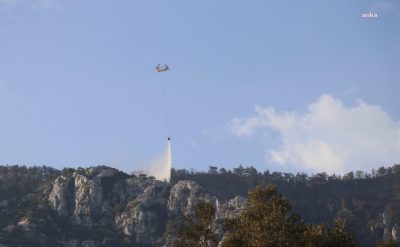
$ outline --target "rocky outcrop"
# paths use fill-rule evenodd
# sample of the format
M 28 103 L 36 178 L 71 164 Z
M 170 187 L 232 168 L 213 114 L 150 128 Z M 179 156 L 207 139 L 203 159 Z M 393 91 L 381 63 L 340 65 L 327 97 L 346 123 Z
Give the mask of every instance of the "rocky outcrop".
M 193 215 L 195 206 L 199 200 L 203 200 L 212 201 L 212 198 L 204 193 L 201 188 L 196 182 L 190 181 L 179 181 L 171 190 L 169 198 L 167 207 L 168 209 L 169 217 L 175 217 L 179 215 Z
M 241 214 L 246 208 L 247 199 L 241 196 L 236 196 L 236 197 L 224 203 L 222 203 L 218 200 L 216 200 L 216 218 L 219 219 L 232 218 L 237 216 Z
M 131 177 L 129 178 L 117 181 L 112 187 L 112 190 L 109 196 L 109 200 L 114 204 L 121 204 L 125 205 L 126 204 L 130 201 L 135 199 L 144 192 L 146 188 L 154 184 L 155 182 L 154 180 L 135 177 Z
M 111 230 L 120 232 L 128 238 L 132 242 L 140 245 L 145 244 L 150 244 L 157 242 L 163 236 L 168 219 L 168 204 L 170 193 L 170 186 L 167 182 L 162 182 L 142 176 L 138 177 L 134 176 L 122 176 L 118 177 L 118 173 L 112 169 L 96 169 L 92 168 L 87 171 L 80 170 L 69 176 L 61 175 L 54 180 L 53 188 L 48 198 L 48 205 L 60 216 L 66 217 L 68 224 L 90 228 L 111 226 Z M 63 241 L 64 245 L 69 246 L 83 246 L 83 242 L 77 241 Z M 193 204 L 197 191 L 191 198 L 187 200 L 189 204 Z M 171 205 L 171 210 L 177 212 L 180 210 Z M 192 184 L 200 192 L 200 187 L 196 184 Z M 178 200 L 182 197 L 179 193 L 176 196 Z M 85 245 L 90 245 L 89 242 Z
M 94 219 L 96 215 L 100 213 L 103 205 L 102 197 L 103 193 L 100 178 L 96 177 L 94 179 L 90 179 L 80 174 L 74 174 L 75 179 L 74 183 L 75 187 L 75 204 L 73 213 L 74 215 L 74 222 L 77 224 L 90 226 L 94 224 Z
M 380 214 L 376 222 L 372 225 L 371 226 L 371 234 L 376 236 L 376 235 L 380 238 L 379 236 L 382 236 L 382 240 L 386 241 L 390 241 L 392 240 L 398 243 L 400 243 L 400 228 L 398 224 L 397 223 L 393 223 L 393 215 L 388 211 L 390 210 L 385 210 L 384 212 Z
M 71 187 L 72 178 L 67 177 L 63 176 L 58 176 L 55 180 L 53 184 L 53 188 L 49 196 L 49 203 L 50 207 L 58 213 L 58 215 L 63 216 L 67 216 L 69 213 L 71 201 L 73 199 L 72 192 L 70 187 Z
M 205 192 L 197 182 L 187 180 L 178 182 L 171 188 L 168 183 L 140 176 L 117 177 L 117 173 L 113 170 L 90 169 L 86 172 L 75 172 L 71 177 L 61 176 L 55 179 L 52 190 L 49 196 L 49 205 L 58 215 L 67 217 L 70 224 L 90 228 L 102 226 L 112 226 L 112 229 L 124 235 L 128 242 L 134 245 L 163 246 L 170 246 L 177 233 L 175 226 L 169 233 L 166 226 L 171 222 L 179 223 L 183 222 L 183 216 L 193 216 L 196 205 L 200 200 L 210 201 L 216 208 L 214 225 L 219 239 L 223 237 L 222 225 L 225 218 L 231 218 L 237 216 L 245 210 L 247 201 L 244 197 L 238 196 L 224 202 Z M 87 240 L 74 241 L 70 240 L 63 243 L 67 246 L 90 246 L 101 241 L 95 242 Z
M 167 200 L 169 193 L 169 186 L 164 183 L 157 183 L 146 188 L 143 193 L 134 200 L 129 202 L 125 210 L 121 215 L 117 215 L 115 219 L 115 225 L 120 228 L 121 228 L 124 234 L 132 237 L 136 243 L 141 243 L 148 244 L 155 243 L 156 241 L 164 231 L 167 220 L 167 212 L 166 208 L 167 204 Z
M 58 215 L 68 217 L 71 224 L 90 228 L 103 225 L 110 225 L 127 237 L 132 243 L 140 245 L 151 245 L 155 243 L 162 243 L 168 221 L 178 219 L 184 215 L 193 215 L 195 207 L 199 200 L 211 201 L 216 207 L 216 224 L 220 224 L 223 218 L 232 217 L 239 214 L 245 207 L 246 199 L 238 196 L 226 202 L 220 202 L 214 197 L 204 192 L 198 184 L 192 181 L 180 181 L 171 188 L 170 184 L 143 177 L 129 177 L 121 179 L 114 179 L 115 173 L 111 171 L 91 170 L 84 174 L 75 172 L 72 177 L 60 176 L 55 179 L 52 190 L 48 198 L 50 207 L 56 211 Z M 83 246 L 83 242 L 67 241 L 65 246 Z M 90 246 L 91 241 L 84 244 Z
M 394 224 L 394 226 L 392 228 L 391 232 L 391 236 L 394 241 L 398 243 L 400 243 L 400 228 L 398 224 Z

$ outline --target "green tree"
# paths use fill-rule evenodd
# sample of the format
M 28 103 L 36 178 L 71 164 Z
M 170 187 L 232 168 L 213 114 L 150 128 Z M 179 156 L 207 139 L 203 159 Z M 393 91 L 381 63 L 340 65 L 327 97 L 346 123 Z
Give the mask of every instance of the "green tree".
M 194 217 L 186 216 L 185 221 L 186 221 L 183 227 L 180 231 L 178 235 L 178 239 L 174 241 L 173 247 L 185 247 L 189 246 L 194 247 L 212 247 L 217 246 L 218 243 L 215 234 L 215 229 L 213 223 L 215 216 L 215 209 L 213 205 L 209 202 L 203 201 L 199 201 L 196 206 L 195 210 Z
M 209 167 L 208 173 L 211 174 L 215 174 L 213 175 L 218 174 L 218 167 L 214 166 L 209 166 Z
M 228 231 L 222 243 L 222 247 L 239 246 L 247 247 L 276 246 L 297 246 L 293 243 L 298 243 L 301 237 L 300 234 L 304 231 L 304 227 L 297 214 L 290 214 L 290 203 L 279 195 L 275 187 L 269 186 L 265 188 L 258 186 L 248 194 L 247 210 L 236 219 L 228 220 L 225 226 Z
M 328 237 L 325 245 L 323 246 L 338 246 L 347 247 L 356 246 L 357 244 L 354 231 L 350 229 L 350 228 L 346 223 L 344 219 L 339 218 L 334 221 L 333 227 L 328 232 Z
M 330 229 L 323 225 L 304 224 L 299 215 L 291 212 L 291 206 L 289 202 L 277 193 L 276 187 L 272 186 L 263 187 L 257 186 L 254 190 L 250 191 L 248 197 L 247 209 L 237 218 L 227 220 L 224 227 L 227 231 L 222 243 L 222 247 L 257 247 L 280 246 L 329 246 L 336 246 L 349 247 L 357 245 L 354 236 L 349 228 L 342 219 L 337 219 Z

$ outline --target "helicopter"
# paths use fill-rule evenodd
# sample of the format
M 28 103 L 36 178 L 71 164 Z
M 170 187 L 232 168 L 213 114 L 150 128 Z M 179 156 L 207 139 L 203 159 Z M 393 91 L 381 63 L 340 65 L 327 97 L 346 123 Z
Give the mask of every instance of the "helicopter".
M 164 64 L 166 65 L 162 66 L 159 64 L 158 65 L 154 67 L 154 71 L 157 72 L 165 72 L 169 70 L 169 69 L 168 65 Z

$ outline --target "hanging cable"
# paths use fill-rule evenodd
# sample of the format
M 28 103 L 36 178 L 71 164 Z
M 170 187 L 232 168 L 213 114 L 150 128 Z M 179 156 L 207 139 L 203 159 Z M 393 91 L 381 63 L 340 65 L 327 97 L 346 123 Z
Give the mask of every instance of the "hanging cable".
M 165 77 L 163 75 L 161 81 L 161 82 L 163 98 L 164 108 L 165 117 L 166 135 L 168 141 L 170 141 L 169 119 L 168 112 L 167 101 L 165 81 Z M 163 66 L 159 64 L 158 65 L 154 67 L 154 71 L 158 73 L 166 72 L 169 70 L 169 66 L 165 64 Z
M 164 78 L 165 78 L 163 75 L 163 78 L 161 82 L 162 86 L 163 101 L 165 117 L 165 124 L 166 130 L 165 128 L 166 134 L 166 136 L 169 141 L 170 139 L 170 133 L 169 122 L 169 118 L 167 102 L 166 88 Z

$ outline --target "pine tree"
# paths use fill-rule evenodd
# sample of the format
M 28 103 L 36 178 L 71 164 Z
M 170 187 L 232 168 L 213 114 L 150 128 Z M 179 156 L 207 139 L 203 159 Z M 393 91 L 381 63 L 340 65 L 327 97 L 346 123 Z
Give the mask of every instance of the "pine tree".
M 357 246 L 354 235 L 346 224 L 344 220 L 338 218 L 334 223 L 332 228 L 328 228 L 324 225 L 305 224 L 302 220 L 299 215 L 291 212 L 291 206 L 289 202 L 277 193 L 276 187 L 272 186 L 263 187 L 257 186 L 254 190 L 250 191 L 248 197 L 247 210 L 238 217 L 233 219 L 226 220 L 225 225 L 227 233 L 222 241 L 222 247 L 257 247 L 280 246 L 291 246 L 295 247 L 310 246 L 337 246 L 348 247 Z

